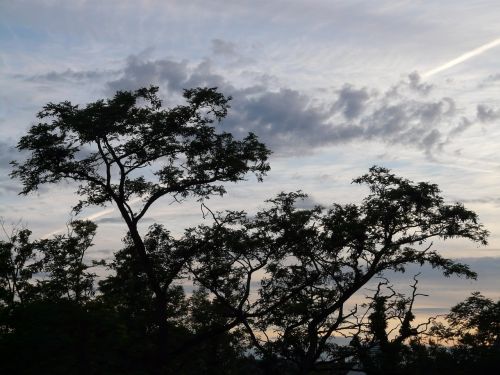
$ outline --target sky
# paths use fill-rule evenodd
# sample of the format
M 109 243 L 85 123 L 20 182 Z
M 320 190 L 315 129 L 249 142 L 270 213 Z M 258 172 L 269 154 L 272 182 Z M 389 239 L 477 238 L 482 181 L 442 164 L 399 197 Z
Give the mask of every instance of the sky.
M 265 206 L 263 202 L 280 191 L 302 190 L 310 195 L 310 201 L 321 204 L 359 202 L 368 191 L 350 184 L 352 179 L 367 172 L 372 165 L 385 166 L 402 177 L 439 184 L 447 202 L 460 201 L 476 212 L 491 234 L 488 246 L 480 247 L 460 240 L 435 244 L 443 255 L 470 263 L 479 274 L 479 281 L 445 280 L 437 273 L 426 273 L 426 281 L 421 284 L 428 296 L 419 308 L 445 310 L 477 289 L 494 299 L 500 296 L 500 161 L 497 153 L 500 142 L 500 22 L 499 1 L 411 1 L 269 0 L 265 1 L 89 0 L 56 1 L 52 0 L 0 0 L 0 215 L 7 224 L 22 223 L 32 229 L 35 237 L 49 236 L 63 229 L 70 218 L 70 208 L 77 203 L 73 185 L 44 186 L 37 194 L 19 198 L 19 182 L 9 179 L 10 161 L 20 157 L 14 146 L 36 119 L 35 115 L 45 103 L 67 100 L 82 104 L 112 95 L 116 91 L 158 84 L 165 106 L 177 104 L 182 89 L 201 86 L 218 87 L 220 91 L 233 97 L 230 113 L 221 126 L 239 137 L 253 130 L 273 151 L 270 172 L 261 184 L 252 179 L 229 187 L 227 196 L 209 201 L 212 209 L 245 209 L 251 212 Z M 197 202 L 176 204 L 166 198 L 152 209 L 142 228 L 156 221 L 164 224 L 175 233 L 203 221 Z M 87 210 L 81 215 L 93 217 L 100 226 L 91 257 L 111 257 L 125 231 L 117 212 L 110 208 Z M 399 278 L 401 285 L 411 283 L 410 274 Z

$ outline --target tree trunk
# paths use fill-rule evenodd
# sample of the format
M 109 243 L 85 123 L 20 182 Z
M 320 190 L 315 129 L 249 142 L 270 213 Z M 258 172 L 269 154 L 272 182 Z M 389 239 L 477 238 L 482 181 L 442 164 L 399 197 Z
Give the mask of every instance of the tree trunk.
M 163 374 L 167 371 L 167 366 L 168 360 L 167 356 L 168 334 L 166 303 L 167 304 L 166 292 L 161 286 L 156 274 L 155 273 L 143 241 L 137 229 L 137 226 L 132 223 L 127 222 L 130 235 L 134 243 L 134 247 L 137 255 L 141 261 L 143 269 L 146 274 L 150 288 L 151 288 L 154 294 L 155 318 L 158 329 L 156 344 L 155 360 L 157 369 L 154 373 Z

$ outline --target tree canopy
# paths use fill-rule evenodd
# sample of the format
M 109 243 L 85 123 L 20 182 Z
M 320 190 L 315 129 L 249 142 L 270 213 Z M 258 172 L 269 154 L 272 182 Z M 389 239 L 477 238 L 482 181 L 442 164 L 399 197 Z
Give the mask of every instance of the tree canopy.
M 128 231 L 121 249 L 116 249 L 111 259 L 90 260 L 88 256 L 98 225 L 88 221 L 74 221 L 68 225 L 68 233 L 34 241 L 28 229 L 16 229 L 0 242 L 0 358 L 8 374 L 65 373 L 70 369 L 82 374 L 314 374 L 322 370 L 345 374 L 357 361 L 369 374 L 425 373 L 424 363 L 436 374 L 464 354 L 463 369 L 483 361 L 488 369 L 498 365 L 498 304 L 477 293 L 454 308 L 446 318 L 448 325 L 436 325 L 428 333 L 441 340 L 456 340 L 452 351 L 431 341 L 423 344 L 419 339 L 431 322 L 415 324 L 414 303 L 418 294 L 416 276 L 409 296 L 396 292 L 386 275 L 390 272 L 404 273 L 410 264 L 432 266 L 447 276 L 477 277 L 467 265 L 442 256 L 431 241 L 463 238 L 479 245 L 486 244 L 488 234 L 475 213 L 460 203 L 446 203 L 437 185 L 427 182 L 413 182 L 376 165 L 352 183 L 367 187 L 368 195 L 357 204 L 303 205 L 308 196 L 302 192 L 280 192 L 255 214 L 239 211 L 212 212 L 204 200 L 226 192 L 227 183 L 243 181 L 247 174 L 254 174 L 259 182 L 268 171 L 269 150 L 251 133 L 241 141 L 215 127 L 227 116 L 230 99 L 213 88 L 198 88 L 184 91 L 185 104 L 165 109 L 155 87 L 116 92 L 116 96 L 79 107 L 68 102 L 47 104 L 38 115 L 39 120 L 18 143 L 18 149 L 26 152 L 26 158 L 13 163 L 12 177 L 22 180 L 22 195 L 36 191 L 42 184 L 77 183 L 77 213 L 86 206 L 115 204 Z M 155 223 L 143 234 L 138 226 L 150 208 L 166 195 L 180 202 L 189 197 L 200 200 L 207 222 L 173 237 L 166 223 Z M 15 356 L 26 351 L 37 365 L 19 366 Z M 358 297 L 368 290 L 371 294 L 361 304 Z M 336 339 L 345 337 L 350 341 L 343 346 Z M 98 276 L 95 266 L 107 268 Z
M 186 104 L 164 110 L 156 86 L 132 91 L 118 91 L 113 98 L 91 103 L 82 108 L 69 102 L 49 103 L 38 113 L 39 123 L 31 127 L 27 134 L 21 138 L 17 146 L 19 150 L 29 152 L 26 160 L 12 163 L 14 168 L 10 176 L 21 179 L 24 194 L 36 191 L 40 185 L 68 180 L 79 184 L 77 193 L 81 199 L 75 208 L 77 212 L 87 205 L 115 204 L 125 223 L 134 246 L 128 248 L 136 253 L 155 298 L 156 318 L 159 329 L 159 347 L 165 346 L 167 331 L 165 306 L 168 302 L 168 286 L 163 284 L 154 259 L 152 259 L 138 230 L 138 224 L 151 206 L 163 196 L 169 195 L 178 200 L 192 196 L 199 199 L 207 198 L 214 194 L 223 195 L 226 191 L 223 183 L 242 181 L 247 173 L 254 173 L 260 181 L 269 169 L 267 161 L 270 151 L 251 133 L 242 140 L 235 140 L 231 134 L 217 131 L 213 124 L 222 120 L 227 114 L 230 100 L 213 88 L 198 88 L 183 91 Z M 133 205 L 138 199 L 143 204 L 136 210 Z M 164 358 L 164 352 L 158 354 L 158 358 Z
M 357 311 L 348 309 L 350 299 L 374 277 L 390 270 L 404 272 L 406 266 L 413 263 L 440 268 L 446 277 L 454 274 L 473 278 L 477 275 L 466 265 L 442 257 L 428 242 L 433 238 L 447 239 L 457 237 L 469 239 L 480 244 L 486 243 L 487 232 L 478 221 L 477 215 L 460 204 L 446 204 L 437 186 L 426 182 L 415 183 L 396 176 L 386 169 L 373 166 L 368 174 L 354 180 L 354 183 L 367 185 L 370 193 L 360 204 L 334 205 L 327 209 L 319 206 L 309 209 L 299 209 L 300 200 L 307 197 L 302 193 L 283 193 L 270 200 L 271 207 L 258 212 L 252 219 L 242 212 L 222 213 L 215 217 L 215 223 L 212 227 L 204 226 L 188 232 L 188 240 L 200 255 L 192 269 L 195 279 L 211 291 L 226 307 L 235 320 L 243 323 L 254 345 L 267 355 L 277 355 L 295 362 L 303 374 L 309 372 L 319 358 L 329 354 L 335 359 L 335 348 L 330 339 L 333 334 L 352 329 L 351 319 Z M 252 286 L 259 271 L 262 275 L 257 299 L 252 298 Z
M 14 162 L 12 176 L 21 180 L 24 194 L 37 190 L 40 185 L 67 180 L 79 182 L 80 208 L 85 205 L 101 205 L 115 201 L 127 220 L 137 223 L 155 201 L 165 195 L 206 197 L 212 194 L 223 194 L 225 189 L 221 182 L 242 180 L 247 172 L 255 173 L 259 180 L 270 169 L 266 161 L 270 151 L 251 133 L 243 140 L 235 140 L 230 133 L 218 132 L 212 124 L 221 121 L 227 114 L 230 100 L 213 88 L 202 88 L 185 90 L 184 94 L 187 104 L 168 109 L 162 108 L 162 103 L 157 94 L 158 88 L 153 87 L 130 91 L 120 91 L 112 98 L 91 103 L 82 108 L 69 102 L 49 103 L 37 114 L 40 121 L 18 142 L 18 149 L 29 152 L 28 158 L 21 162 Z M 140 197 L 144 205 L 136 212 L 129 204 L 134 197 Z

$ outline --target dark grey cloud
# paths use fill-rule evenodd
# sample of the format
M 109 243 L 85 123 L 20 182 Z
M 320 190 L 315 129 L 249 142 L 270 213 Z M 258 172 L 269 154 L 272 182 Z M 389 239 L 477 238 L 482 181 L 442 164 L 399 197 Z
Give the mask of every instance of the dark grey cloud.
M 321 146 L 332 142 L 330 141 L 339 136 L 334 133 L 339 131 L 340 127 L 332 127 L 328 121 L 331 114 L 329 110 L 310 105 L 310 98 L 294 90 L 283 88 L 276 92 L 264 91 L 255 96 L 243 96 L 233 93 L 234 102 L 233 106 L 234 112 L 228 117 L 228 121 L 224 123 L 224 128 L 241 136 L 250 131 L 256 133 L 273 149 L 285 154 L 294 154 L 310 147 Z
M 434 101 L 421 101 L 412 99 L 403 98 L 393 101 L 387 101 L 383 100 L 361 119 L 364 131 L 364 137 L 368 139 L 382 139 L 392 143 L 398 143 L 405 144 L 430 151 L 439 147 L 444 140 L 442 129 L 444 124 L 448 124 L 455 121 L 454 102 L 448 98 L 441 99 Z
M 182 89 L 199 86 L 218 87 L 220 91 L 233 97 L 230 114 L 223 125 L 223 129 L 242 136 L 250 131 L 256 133 L 272 150 L 281 155 L 310 152 L 319 147 L 351 141 L 377 140 L 393 144 L 403 144 L 424 150 L 429 155 L 438 150 L 453 137 L 457 136 L 473 124 L 473 120 L 459 115 L 455 101 L 451 98 L 429 98 L 432 86 L 421 82 L 419 75 L 415 72 L 385 92 L 380 92 L 345 84 L 323 105 L 316 104 L 310 96 L 288 87 L 271 88 L 264 80 L 243 88 L 235 86 L 215 70 L 210 60 L 205 60 L 197 64 L 191 64 L 187 61 L 149 60 L 139 56 L 130 56 L 120 78 L 107 82 L 109 92 L 121 89 L 133 89 L 154 84 L 167 88 L 167 95 L 178 95 Z M 233 53 L 236 46 L 218 39 L 214 44 L 220 53 Z M 487 116 L 489 112 L 482 111 L 481 116 Z
M 495 110 L 485 105 L 478 105 L 477 108 L 477 117 L 479 121 L 483 123 L 487 123 L 493 121 L 494 121 L 500 118 L 500 110 Z
M 183 84 L 188 79 L 188 72 L 187 61 L 178 62 L 167 60 L 145 61 L 138 56 L 132 55 L 127 58 L 126 65 L 120 78 L 108 82 L 107 85 L 110 91 L 125 90 L 132 90 L 137 88 L 154 84 L 166 84 L 169 90 L 176 91 L 186 88 Z
M 500 280 L 498 277 L 498 272 L 500 268 L 500 257 L 469 257 L 467 258 L 455 258 L 454 261 L 466 264 L 474 271 L 478 274 L 478 281 L 493 283 L 493 285 L 500 285 Z M 400 273 L 391 274 L 391 277 L 395 277 L 399 280 L 411 279 L 413 275 L 420 273 L 420 279 L 424 280 L 428 283 L 439 282 L 443 277 L 442 273 L 438 270 L 434 269 L 430 266 L 426 265 L 422 267 L 418 265 L 411 265 L 406 268 L 406 272 L 402 274 Z
M 388 272 L 384 274 L 394 286 L 396 290 L 408 294 L 411 290 L 410 286 L 413 282 L 413 276 L 418 274 L 418 292 L 428 294 L 428 298 L 423 296 L 417 299 L 417 304 L 423 308 L 414 311 L 424 313 L 434 313 L 432 310 L 436 309 L 435 313 L 439 313 L 447 312 L 451 306 L 464 299 L 471 293 L 475 291 L 479 291 L 488 296 L 494 295 L 496 299 L 500 288 L 500 278 L 498 278 L 498 271 L 500 268 L 500 257 L 473 257 L 469 258 L 458 258 L 453 260 L 469 265 L 470 269 L 476 272 L 478 276 L 477 280 L 473 280 L 455 276 L 445 277 L 440 270 L 434 269 L 428 265 L 421 266 L 417 265 L 410 265 L 406 267 L 404 273 Z M 430 311 L 421 310 L 426 308 L 429 304 L 432 306 Z M 375 281 L 367 287 L 372 289 L 376 282 Z M 364 294 L 370 294 L 368 289 Z
M 345 118 L 349 120 L 356 118 L 364 111 L 366 104 L 370 98 L 369 94 L 365 88 L 359 89 L 354 88 L 352 85 L 345 85 L 342 89 L 338 91 L 338 100 L 334 103 L 333 108 L 334 111 L 341 111 Z

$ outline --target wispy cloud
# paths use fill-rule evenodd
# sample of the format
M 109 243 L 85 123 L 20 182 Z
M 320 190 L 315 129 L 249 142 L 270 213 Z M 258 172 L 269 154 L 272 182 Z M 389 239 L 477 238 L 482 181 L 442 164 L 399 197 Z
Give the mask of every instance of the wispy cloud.
M 73 81 L 77 82 L 86 81 L 91 81 L 105 77 L 109 78 L 111 76 L 115 75 L 119 73 L 119 71 L 113 70 L 75 70 L 69 68 L 63 71 L 51 71 L 46 73 L 34 75 L 26 76 L 22 75 L 18 76 L 28 81 L 37 82 L 53 83 L 62 82 L 69 82 Z
M 500 38 L 496 39 L 483 45 L 465 53 L 441 65 L 422 74 L 422 78 L 428 78 L 434 75 L 449 69 L 466 61 L 482 54 L 500 45 Z

